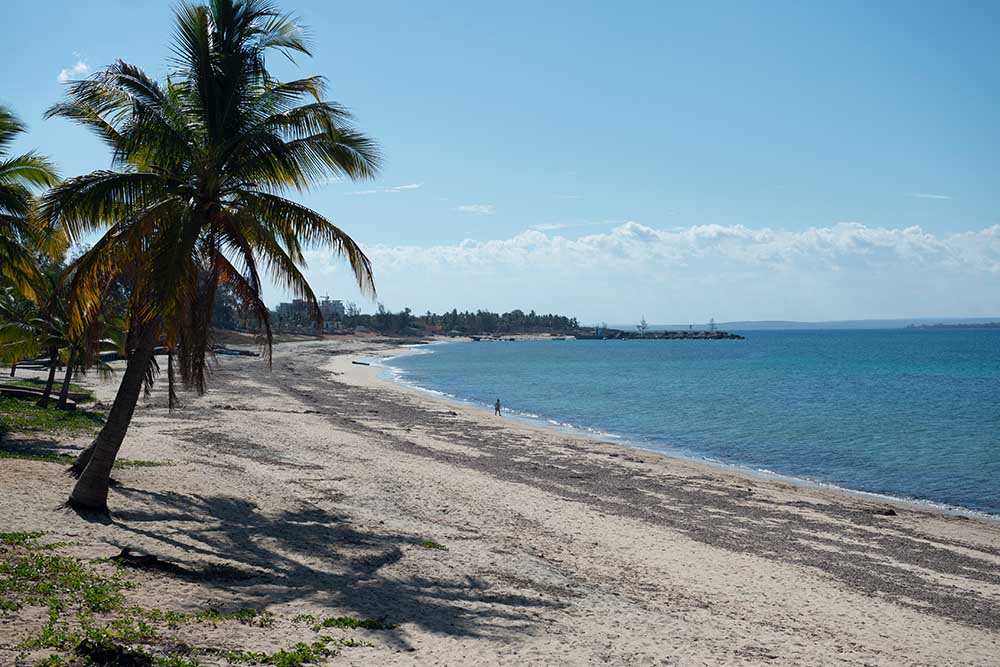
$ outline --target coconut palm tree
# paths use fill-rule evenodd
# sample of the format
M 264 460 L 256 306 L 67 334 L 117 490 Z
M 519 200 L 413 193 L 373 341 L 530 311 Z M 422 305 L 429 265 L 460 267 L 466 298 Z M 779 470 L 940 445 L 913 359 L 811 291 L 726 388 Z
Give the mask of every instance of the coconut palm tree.
M 67 352 L 71 362 L 73 356 L 69 351 L 77 345 L 66 324 L 64 314 L 65 296 L 61 287 L 60 273 L 57 267 L 51 266 L 43 269 L 33 269 L 37 275 L 28 285 L 35 296 L 34 301 L 23 300 L 9 287 L 0 299 L 0 356 L 14 364 L 23 359 L 32 359 L 44 354 L 48 363 L 48 376 L 41 395 L 36 404 L 40 407 L 47 407 L 51 399 L 57 370 Z
M 29 297 L 34 295 L 32 283 L 37 276 L 35 258 L 32 251 L 33 247 L 45 245 L 45 236 L 30 217 L 34 189 L 53 186 L 57 180 L 53 163 L 33 151 L 8 158 L 6 153 L 17 136 L 25 131 L 25 127 L 9 109 L 0 105 L 0 278 L 5 280 L 22 294 Z
M 66 101 L 50 109 L 49 115 L 72 119 L 92 129 L 112 150 L 113 168 L 66 180 L 44 196 L 41 218 L 65 229 L 71 240 L 101 229 L 105 234 L 74 264 L 70 288 L 70 324 L 80 330 L 99 313 L 103 286 L 124 274 L 130 285 L 128 359 L 116 399 L 68 502 L 81 511 L 106 512 L 109 476 L 143 386 L 150 382 L 154 348 L 162 343 L 171 353 L 168 375 L 172 397 L 175 370 L 185 387 L 204 392 L 213 300 L 219 285 L 227 285 L 261 326 L 261 343 L 269 354 L 271 338 L 268 310 L 261 297 L 262 272 L 312 305 L 318 323 L 322 320 L 316 298 L 302 273 L 307 247 L 326 249 L 346 258 L 362 291 L 375 294 L 369 261 L 355 242 L 323 215 L 282 196 L 291 189 L 300 191 L 334 176 L 366 179 L 377 174 L 380 158 L 376 143 L 352 127 L 350 114 L 340 105 L 325 100 L 325 80 L 320 76 L 280 82 L 268 72 L 265 57 L 274 51 L 290 58 L 309 53 L 303 30 L 267 0 L 211 0 L 205 5 L 181 4 L 176 11 L 170 76 L 160 84 L 134 65 L 119 61 L 85 80 L 68 84 Z
M 71 382 L 74 374 L 86 375 L 88 371 L 95 368 L 102 379 L 110 379 L 114 374 L 113 368 L 101 357 L 101 352 L 114 352 L 121 353 L 124 347 L 124 334 L 122 322 L 105 311 L 88 327 L 83 336 L 76 336 L 64 320 L 59 323 L 64 328 L 62 332 L 67 344 L 63 352 L 63 360 L 65 364 L 65 370 L 57 402 L 57 409 L 67 409 Z
M 37 312 L 37 316 L 31 323 L 36 335 L 36 343 L 39 349 L 47 355 L 49 373 L 41 396 L 35 404 L 40 407 L 47 407 L 49 403 L 55 383 L 56 372 L 63 359 L 63 351 L 73 347 L 75 337 L 70 331 L 65 318 L 65 293 L 61 279 L 61 273 L 55 266 L 41 271 L 41 275 L 35 286 Z
M 37 317 L 37 308 L 34 303 L 12 288 L 8 287 L 0 290 L 0 362 L 10 363 L 10 377 L 15 377 L 18 362 L 36 357 L 38 353 L 32 322 Z

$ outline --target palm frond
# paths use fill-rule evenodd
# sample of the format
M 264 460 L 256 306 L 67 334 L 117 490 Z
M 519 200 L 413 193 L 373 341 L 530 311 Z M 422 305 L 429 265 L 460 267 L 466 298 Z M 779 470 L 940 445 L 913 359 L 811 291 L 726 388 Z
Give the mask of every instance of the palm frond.
M 64 323 L 70 337 L 93 329 L 103 316 L 102 300 L 111 281 L 128 278 L 127 326 L 132 336 L 154 334 L 170 351 L 166 372 L 173 406 L 175 382 L 200 392 L 211 369 L 211 318 L 215 295 L 221 284 L 231 289 L 246 313 L 257 321 L 268 359 L 272 340 L 269 312 L 262 298 L 262 274 L 312 305 L 317 322 L 321 321 L 317 300 L 303 273 L 307 249 L 327 250 L 347 260 L 362 291 L 375 295 L 371 263 L 356 242 L 321 214 L 284 197 L 287 192 L 316 186 L 332 175 L 358 179 L 372 178 L 382 166 L 379 148 L 371 138 L 356 129 L 348 109 L 324 98 L 327 84 L 322 77 L 304 77 L 284 82 L 275 79 L 266 67 L 268 54 L 309 55 L 308 36 L 295 19 L 268 0 L 203 0 L 199 3 L 183 2 L 176 7 L 169 76 L 158 83 L 136 66 L 119 61 L 86 79 L 68 85 L 66 99 L 47 114 L 69 118 L 97 134 L 112 150 L 114 170 L 98 171 L 60 183 L 42 198 L 37 215 L 44 224 L 62 229 L 74 241 L 101 229 L 103 236 L 75 262 L 65 281 L 70 294 Z M 146 377 L 150 383 L 157 372 L 151 367 Z

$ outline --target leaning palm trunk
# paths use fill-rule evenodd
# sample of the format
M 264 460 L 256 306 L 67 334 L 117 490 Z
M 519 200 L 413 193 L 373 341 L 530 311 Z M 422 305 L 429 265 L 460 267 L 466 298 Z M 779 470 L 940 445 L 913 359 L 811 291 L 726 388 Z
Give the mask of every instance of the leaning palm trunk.
M 72 371 L 75 360 L 75 355 L 71 350 L 67 363 L 66 370 L 61 387 L 57 404 L 57 409 L 66 409 L 70 385 L 72 377 Z
M 107 513 L 107 499 L 112 468 L 128 429 L 134 410 L 147 375 L 148 368 L 154 353 L 155 340 L 150 330 L 140 336 L 136 347 L 129 356 L 119 389 L 104 426 L 88 449 L 91 453 L 83 468 L 71 494 L 68 505 L 77 510 L 88 512 Z
M 52 391 L 54 384 L 59 354 L 57 349 L 50 350 L 49 371 L 47 382 L 42 395 L 36 404 L 39 407 L 47 407 L 50 400 Z

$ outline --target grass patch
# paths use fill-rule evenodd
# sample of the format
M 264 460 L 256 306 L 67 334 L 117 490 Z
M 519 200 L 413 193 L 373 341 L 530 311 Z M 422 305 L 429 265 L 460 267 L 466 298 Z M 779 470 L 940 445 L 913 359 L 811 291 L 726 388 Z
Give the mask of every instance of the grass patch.
M 164 623 L 169 627 L 175 628 L 184 623 L 195 622 L 208 622 L 214 625 L 228 621 L 236 621 L 242 624 L 258 627 L 271 627 L 274 622 L 274 614 L 270 611 L 251 608 L 242 608 L 233 612 L 223 613 L 216 609 L 212 608 L 193 613 L 183 613 L 174 611 L 133 607 L 130 611 L 153 622 Z
M 15 532 L 0 533 L 0 541 L 4 544 L 13 546 L 24 545 L 34 546 L 36 540 L 44 533 L 37 531 L 33 531 L 29 532 L 23 531 Z
M 158 638 L 156 629 L 143 621 L 129 618 L 116 619 L 106 626 L 91 625 L 85 617 L 80 629 L 72 630 L 67 626 L 51 620 L 44 626 L 39 634 L 19 644 L 18 648 L 24 650 L 47 648 L 71 650 L 84 643 L 91 646 L 111 648 L 133 643 L 148 643 Z
M 0 397 L 0 432 L 79 434 L 95 433 L 104 422 L 104 416 L 83 410 L 58 410 L 53 402 L 48 408 L 37 407 L 32 401 L 4 397 Z
M 227 653 L 220 649 L 187 646 L 169 632 L 184 623 L 230 622 L 265 628 L 272 626 L 276 618 L 272 612 L 248 607 L 224 613 L 216 609 L 185 613 L 126 605 L 123 591 L 132 587 L 124 568 L 114 568 L 104 559 L 89 561 L 66 557 L 48 551 L 49 545 L 40 543 L 41 531 L 0 532 L 0 608 L 14 610 L 27 605 L 48 607 L 48 618 L 33 634 L 15 647 L 19 651 L 53 650 L 54 654 L 34 664 L 44 667 L 129 663 L 137 659 L 150 661 L 157 667 L 205 667 L 197 657 L 213 656 L 213 661 L 225 660 L 229 665 L 246 664 L 292 667 L 321 663 L 350 647 L 371 647 L 373 643 L 349 637 L 336 638 L 320 634 L 312 642 L 300 642 L 276 652 L 239 651 Z M 380 620 L 339 616 L 319 620 L 313 615 L 298 615 L 293 621 L 309 623 L 312 630 L 318 633 L 322 628 L 361 629 L 385 629 L 392 627 Z
M 431 540 L 425 540 L 417 543 L 416 545 L 426 549 L 439 550 L 447 550 L 447 547 L 444 545 Z
M 161 658 L 157 658 L 153 661 L 156 667 L 204 667 L 204 663 L 195 658 L 189 658 L 185 657 L 173 656 L 174 657 Z
M 358 629 L 381 630 L 391 629 L 393 626 L 381 620 L 368 618 L 359 618 L 347 616 L 340 616 L 336 617 L 328 617 L 314 624 L 312 628 L 315 632 L 325 628 Z
M 31 552 L 0 562 L 0 596 L 16 604 L 46 602 L 51 609 L 58 606 L 54 603 L 68 596 L 78 601 L 82 611 L 93 613 L 105 613 L 117 609 L 123 600 L 121 590 L 127 587 L 127 583 L 116 575 L 110 577 L 96 573 L 78 561 L 70 558 L 44 553 Z
M 368 641 L 349 638 L 338 639 L 326 636 L 321 636 L 321 640 L 325 641 L 326 643 L 345 648 L 362 647 L 367 647 L 372 648 L 376 646 L 374 643 Z
M 68 454 L 35 454 L 24 452 L 16 452 L 4 450 L 0 450 L 0 459 L 19 459 L 55 463 L 65 465 L 69 465 L 73 463 L 76 457 Z
M 68 667 L 69 663 L 59 656 L 54 654 L 33 663 L 32 667 Z
M 190 621 L 193 615 L 169 610 L 166 611 L 158 609 L 148 609 L 136 607 L 132 611 L 143 616 L 151 621 L 164 623 L 170 628 L 177 628 L 182 623 Z
M 114 468 L 119 469 L 168 466 L 175 465 L 172 461 L 135 460 L 132 459 L 121 459 L 115 461 Z
M 0 386 L 18 387 L 43 390 L 47 382 L 37 378 L 24 378 L 0 383 Z M 71 382 L 69 386 L 69 392 L 77 394 L 85 394 L 88 396 L 78 401 L 78 403 L 93 402 L 95 399 L 94 390 Z M 53 390 L 53 394 L 57 399 L 62 386 L 61 382 L 57 382 L 54 386 Z
M 338 655 L 339 651 L 328 647 L 326 642 L 321 640 L 308 644 L 300 642 L 288 649 L 283 649 L 273 653 L 253 652 L 246 651 L 238 652 L 231 652 L 224 654 L 225 659 L 232 663 L 244 663 L 272 665 L 276 667 L 298 667 L 302 665 L 317 663 L 325 658 Z
M 246 625 L 261 627 L 269 627 L 273 624 L 274 616 L 271 612 L 264 610 L 259 610 L 251 608 L 242 608 L 236 611 L 227 613 L 221 613 L 215 609 L 210 609 L 199 612 L 191 616 L 194 620 L 206 621 L 215 624 L 223 621 L 234 620 Z
M 18 459 L 54 463 L 64 465 L 72 465 L 75 461 L 77 456 L 69 454 L 38 454 L 27 452 L 0 450 L 0 459 Z M 135 460 L 130 459 L 117 459 L 114 464 L 114 469 L 123 469 L 166 466 L 175 465 L 172 461 Z

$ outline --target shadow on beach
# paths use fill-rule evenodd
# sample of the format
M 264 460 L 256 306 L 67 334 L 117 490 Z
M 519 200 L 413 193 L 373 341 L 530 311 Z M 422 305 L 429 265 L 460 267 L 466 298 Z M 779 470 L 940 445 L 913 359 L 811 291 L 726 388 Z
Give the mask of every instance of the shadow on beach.
M 143 537 L 146 544 L 158 543 L 208 560 L 218 559 L 233 566 L 226 568 L 208 568 L 211 577 L 185 563 L 172 563 L 177 577 L 197 580 L 218 590 L 238 595 L 242 602 L 265 606 L 304 602 L 333 609 L 346 609 L 359 616 L 382 619 L 391 624 L 415 624 L 426 631 L 468 637 L 500 637 L 526 629 L 532 616 L 543 608 L 563 605 L 520 595 L 491 592 L 487 583 L 469 576 L 458 582 L 399 576 L 385 570 L 405 557 L 407 548 L 416 548 L 417 538 L 368 531 L 351 525 L 345 517 L 318 509 L 281 512 L 273 515 L 263 513 L 256 505 L 243 499 L 218 495 L 185 495 L 119 487 L 114 490 L 146 508 L 116 512 L 115 523 L 120 530 Z M 176 526 L 165 532 L 164 526 Z

